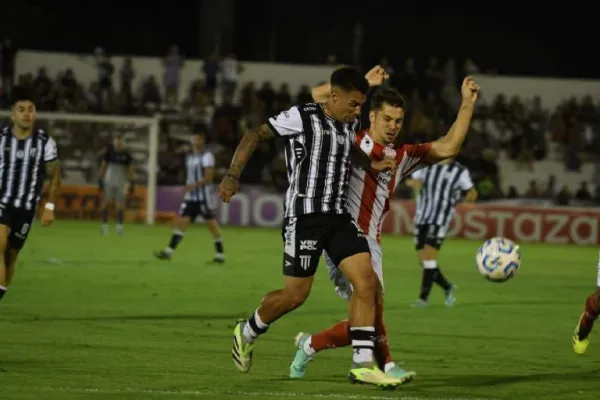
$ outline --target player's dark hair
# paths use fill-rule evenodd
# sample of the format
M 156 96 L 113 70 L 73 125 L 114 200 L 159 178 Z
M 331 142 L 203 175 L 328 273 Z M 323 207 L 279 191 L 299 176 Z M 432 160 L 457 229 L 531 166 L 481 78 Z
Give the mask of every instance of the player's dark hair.
M 393 88 L 382 87 L 376 90 L 371 99 L 370 106 L 370 110 L 376 111 L 381 110 L 384 104 L 387 104 L 394 107 L 405 108 L 405 101 L 399 91 Z
M 361 72 L 354 68 L 350 67 L 343 67 L 335 70 L 332 74 L 330 80 L 331 86 L 347 91 L 358 91 L 366 95 L 369 88 L 369 85 L 367 80 Z
M 11 94 L 11 106 L 14 106 L 17 102 L 22 101 L 29 101 L 34 102 L 34 94 L 32 90 L 24 86 L 17 85 L 13 88 Z

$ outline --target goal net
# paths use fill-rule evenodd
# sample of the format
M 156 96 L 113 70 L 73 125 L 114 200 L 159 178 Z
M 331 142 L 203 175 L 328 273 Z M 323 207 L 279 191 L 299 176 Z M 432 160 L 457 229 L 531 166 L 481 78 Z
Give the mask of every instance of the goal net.
M 62 170 L 62 187 L 60 199 L 56 207 L 57 218 L 76 219 L 99 219 L 99 206 L 103 196 L 98 186 L 98 182 L 101 158 L 114 136 L 121 135 L 124 139 L 126 147 L 132 153 L 135 176 L 135 190 L 127 195 L 126 220 L 130 222 L 145 222 L 153 225 L 156 215 L 156 204 L 160 117 L 132 117 L 38 112 L 36 126 L 47 130 L 57 143 Z M 0 110 L 0 119 L 4 126 L 10 123 L 10 110 Z

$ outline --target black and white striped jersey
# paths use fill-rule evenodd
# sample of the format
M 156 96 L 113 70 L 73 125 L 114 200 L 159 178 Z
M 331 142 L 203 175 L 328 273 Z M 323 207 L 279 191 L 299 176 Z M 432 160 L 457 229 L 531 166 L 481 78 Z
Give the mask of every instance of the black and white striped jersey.
M 196 153 L 191 153 L 186 156 L 186 185 L 193 184 L 204 179 L 206 175 L 206 168 L 215 168 L 215 159 L 213 154 L 209 150 Z M 200 202 L 204 202 L 211 206 L 214 201 L 213 183 L 211 182 L 202 185 L 185 193 L 184 197 L 184 201 Z
M 0 203 L 27 210 L 34 210 L 37 206 L 43 187 L 45 176 L 45 163 L 56 160 L 58 156 L 56 142 L 43 129 L 35 129 L 29 138 L 17 139 L 12 133 L 12 127 L 6 127 L 0 133 Z
M 359 121 L 347 124 L 336 121 L 325 114 L 322 105 L 314 102 L 295 106 L 269 119 L 268 124 L 274 133 L 286 139 L 285 148 L 285 158 L 289 185 L 285 198 L 285 218 L 315 213 L 328 213 L 341 214 L 346 213 L 346 205 L 350 168 L 350 155 L 356 139 L 356 133 L 359 127 Z M 370 141 L 363 151 L 373 148 Z
M 423 183 L 416 204 L 416 210 L 414 220 L 414 225 L 436 225 L 445 230 L 449 227 L 451 221 L 454 214 L 456 204 L 462 199 L 465 193 L 474 187 L 474 185 L 470 175 L 468 169 L 458 162 L 454 161 L 448 164 L 436 164 L 417 171 L 411 177 Z

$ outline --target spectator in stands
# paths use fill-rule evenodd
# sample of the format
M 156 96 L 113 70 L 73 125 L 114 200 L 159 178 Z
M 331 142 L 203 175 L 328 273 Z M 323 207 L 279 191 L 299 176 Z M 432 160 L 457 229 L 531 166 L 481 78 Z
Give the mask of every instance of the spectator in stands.
M 303 85 L 300 89 L 297 95 L 296 99 L 296 103 L 300 104 L 304 103 L 308 103 L 312 101 L 312 96 L 310 87 L 307 85 Z
M 588 185 L 586 181 L 582 181 L 579 188 L 576 192 L 575 195 L 575 199 L 583 202 L 592 200 L 592 195 L 588 189 Z
M 259 100 L 263 102 L 265 107 L 265 115 L 273 115 L 275 112 L 275 108 L 276 94 L 271 83 L 267 81 L 268 82 L 264 82 L 257 94 Z
M 218 76 L 220 69 L 218 56 L 215 52 L 211 56 L 206 59 L 203 64 L 204 86 L 204 90 L 208 96 L 210 102 L 214 104 L 215 102 L 215 96 L 218 83 Z M 231 103 L 233 98 L 227 98 L 227 101 Z
M 551 199 L 555 197 L 556 191 L 556 176 L 554 175 L 550 175 L 547 182 L 546 187 L 544 191 L 543 196 L 545 198 Z
M 222 59 L 221 65 L 223 93 L 223 101 L 234 102 L 234 97 L 238 84 L 239 74 L 243 71 L 243 67 L 238 61 L 234 53 L 232 52 Z
M 278 113 L 284 110 L 289 109 L 292 105 L 292 97 L 289 91 L 289 85 L 284 83 L 280 87 L 279 91 L 276 94 L 275 100 L 276 104 L 276 108 L 275 113 Z
M 106 102 L 112 90 L 113 86 L 112 82 L 114 70 L 114 67 L 109 57 L 105 52 L 103 48 L 97 46 L 95 53 L 95 60 L 97 71 L 99 88 L 104 102 Z
M 557 205 L 564 206 L 568 206 L 570 202 L 571 198 L 571 195 L 569 190 L 567 186 L 565 184 L 558 193 L 557 193 L 555 201 Z
M 165 97 L 170 98 L 179 99 L 179 92 L 181 69 L 185 62 L 184 58 L 180 53 L 178 45 L 172 45 L 163 60 L 164 70 L 164 75 L 163 79 L 165 92 Z
M 147 77 L 145 81 L 142 84 L 140 91 L 140 99 L 142 108 L 145 114 L 151 114 L 157 110 L 162 102 L 162 97 L 157 83 L 155 77 L 151 75 Z
M 537 181 L 533 180 L 531 180 L 529 184 L 529 186 L 524 196 L 525 197 L 531 199 L 540 198 L 542 194 L 537 184 Z
M 17 49 L 13 42 L 10 38 L 4 38 L 0 50 L 0 71 L 2 78 L 2 90 L 9 96 L 14 85 L 15 73 L 15 64 Z
M 131 57 L 126 57 L 124 61 L 120 71 L 120 75 L 121 91 L 132 93 L 133 88 L 132 84 L 135 77 L 135 71 L 133 67 L 133 61 Z

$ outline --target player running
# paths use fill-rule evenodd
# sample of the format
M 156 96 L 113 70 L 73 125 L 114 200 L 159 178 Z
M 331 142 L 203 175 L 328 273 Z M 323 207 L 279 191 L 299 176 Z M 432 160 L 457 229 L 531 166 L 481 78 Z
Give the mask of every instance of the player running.
M 213 184 L 215 157 L 206 147 L 206 138 L 204 132 L 195 132 L 191 139 L 192 152 L 186 156 L 186 182 L 184 199 L 180 207 L 174 230 L 168 246 L 163 250 L 154 253 L 157 258 L 163 260 L 170 260 L 174 251 L 182 240 L 189 225 L 200 216 L 204 219 L 213 237 L 216 254 L 212 262 L 221 264 L 225 262 L 223 244 L 221 236 L 221 230 L 215 216 L 215 202 Z
M 412 379 L 416 373 L 401 368 L 393 362 L 390 353 L 383 316 L 383 278 L 382 251 L 380 245 L 381 225 L 389 209 L 389 201 L 398 183 L 418 168 L 456 156 L 459 152 L 468 130 L 480 87 L 468 76 L 462 84 L 462 103 L 456 121 L 445 136 L 434 142 L 418 145 L 392 145 L 401 129 L 404 117 L 404 101 L 395 89 L 384 89 L 375 94 L 372 99 L 369 115 L 371 127 L 368 133 L 376 143 L 387 146 L 387 157 L 393 157 L 397 166 L 395 173 L 366 171 L 360 168 L 353 168 L 350 183 L 348 199 L 348 208 L 360 228 L 367 233 L 367 239 L 371 253 L 372 267 L 378 278 L 378 285 L 376 309 L 376 352 L 378 365 L 389 375 L 404 383 Z M 302 378 L 305 374 L 307 366 L 317 352 L 331 348 L 348 346 L 351 342 L 348 327 L 348 321 L 341 321 L 332 327 L 315 335 L 300 332 L 296 337 L 296 355 L 290 367 L 290 378 Z M 325 258 L 331 279 L 334 283 L 336 292 L 343 298 L 347 300 L 353 292 L 353 286 L 346 278 L 329 255 L 325 253 Z
M 116 230 L 119 235 L 123 235 L 124 219 L 124 215 L 126 203 L 126 191 L 133 192 L 134 169 L 132 163 L 133 159 L 130 153 L 125 147 L 122 135 L 116 135 L 113 139 L 112 147 L 110 145 L 103 157 L 100 168 L 100 175 L 99 184 L 103 192 L 103 200 L 101 205 L 101 209 L 103 221 L 101 231 L 103 235 L 108 235 L 108 228 L 109 208 L 114 206 L 116 210 L 116 217 L 117 221 Z
M 584 354 L 586 351 L 589 344 L 589 337 L 596 320 L 600 314 L 600 258 L 598 264 L 598 268 L 597 287 L 594 293 L 588 296 L 586 300 L 584 312 L 581 315 L 577 326 L 573 335 L 573 349 L 576 354 Z
M 426 307 L 433 284 L 438 284 L 445 292 L 445 306 L 452 307 L 456 301 L 454 294 L 455 286 L 449 282 L 440 269 L 437 261 L 438 255 L 453 217 L 457 204 L 461 201 L 467 204 L 471 204 L 476 200 L 478 195 L 468 169 L 458 162 L 451 158 L 440 163 L 415 172 L 411 175 L 410 186 L 419 191 L 414 219 L 415 230 L 414 235 L 415 248 L 422 268 L 422 280 L 420 296 L 412 306 L 417 307 Z
M 321 255 L 325 249 L 355 287 L 349 305 L 351 342 L 353 347 L 353 365 L 349 374 L 350 381 L 391 388 L 402 384 L 400 380 L 384 374 L 373 362 L 375 322 L 376 277 L 371 266 L 369 248 L 363 234 L 347 211 L 346 200 L 350 175 L 350 154 L 355 153 L 367 166 L 370 162 L 366 157 L 373 155 L 374 142 L 366 136 L 357 144 L 358 117 L 369 85 L 368 80 L 353 68 L 340 68 L 331 75 L 331 96 L 323 104 L 313 103 L 297 105 L 269 119 L 267 124 L 245 134 L 238 146 L 229 170 L 220 187 L 221 198 L 227 203 L 237 191 L 239 178 L 259 141 L 281 136 L 285 141 L 285 153 L 290 185 L 285 195 L 285 217 L 282 232 L 284 244 L 283 264 L 284 282 L 283 289 L 270 292 L 263 298 L 260 306 L 247 320 L 239 321 L 234 330 L 232 357 L 237 369 L 247 373 L 251 367 L 254 343 L 259 336 L 265 333 L 273 322 L 302 305 L 309 295 Z M 394 161 L 382 161 L 371 165 L 380 171 L 394 166 Z
M 48 195 L 41 217 L 42 226 L 48 226 L 54 222 L 54 211 L 61 183 L 61 175 L 56 143 L 43 129 L 35 129 L 36 107 L 33 100 L 33 94 L 29 89 L 18 86 L 12 90 L 12 125 L 0 131 L 0 300 L 5 294 L 14 274 L 17 257 L 24 245 L 33 223 L 43 187 L 45 178 L 49 178 Z

